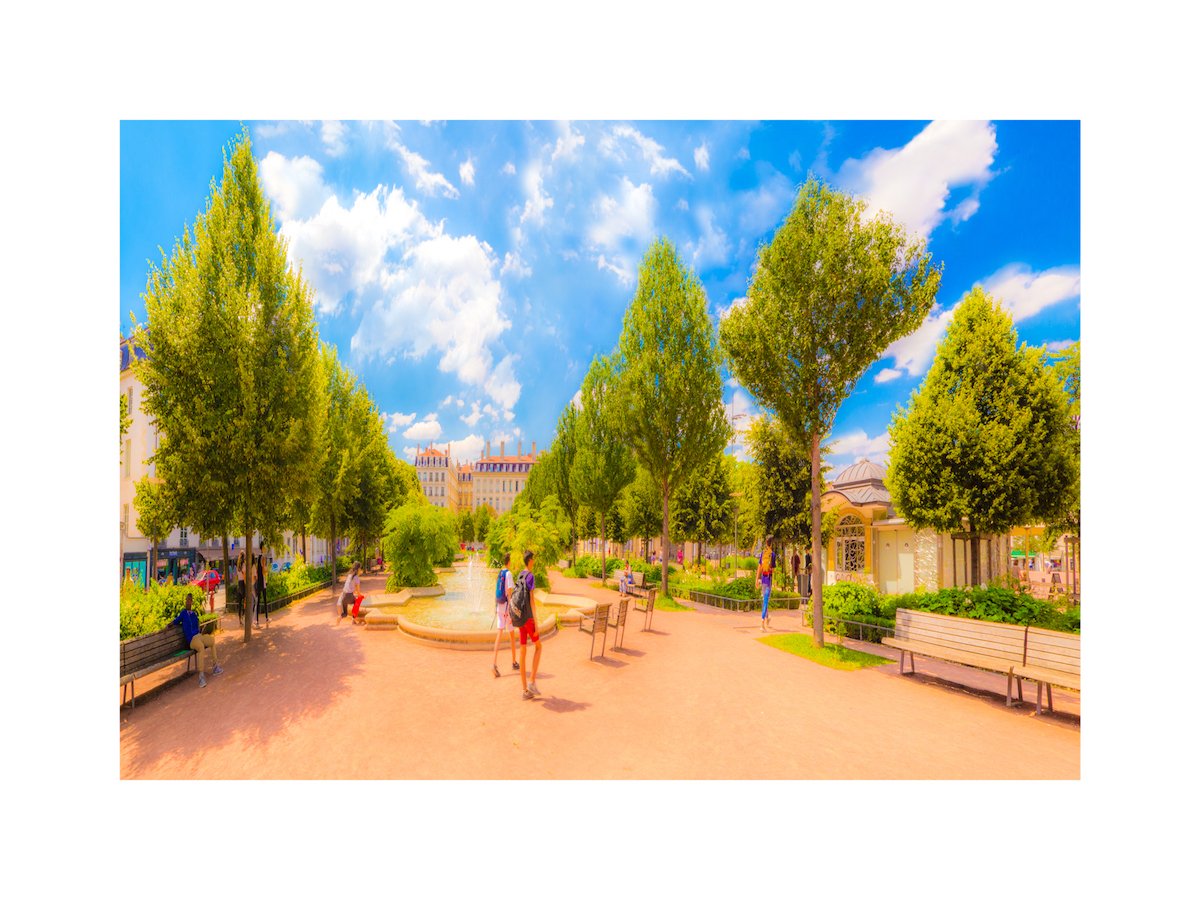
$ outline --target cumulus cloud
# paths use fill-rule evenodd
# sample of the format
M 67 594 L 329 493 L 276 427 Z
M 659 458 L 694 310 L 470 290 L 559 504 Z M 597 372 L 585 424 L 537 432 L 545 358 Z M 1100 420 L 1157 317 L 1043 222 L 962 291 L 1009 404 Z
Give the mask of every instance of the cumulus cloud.
M 404 428 L 410 425 L 416 420 L 416 413 L 406 414 L 398 413 L 386 414 L 385 412 L 384 417 L 387 427 L 387 433 L 395 433 L 400 428 Z
M 452 394 L 446 397 L 439 405 L 439 408 L 443 408 L 449 405 L 453 402 L 454 398 Z
M 732 308 L 743 305 L 749 300 L 746 296 L 740 296 L 732 299 L 728 305 L 719 305 L 715 308 L 719 319 L 723 319 Z
M 714 211 L 709 207 L 700 207 L 696 213 L 696 218 L 701 230 L 700 239 L 694 244 L 690 242 L 685 245 L 685 251 L 692 253 L 692 264 L 697 272 L 705 271 L 711 268 L 727 265 L 732 248 L 724 231 L 714 224 Z
M 462 439 L 449 441 L 449 454 L 452 459 L 467 463 L 478 460 L 486 442 L 483 437 L 474 433 Z
M 416 181 L 416 189 L 431 196 L 440 191 L 444 197 L 453 199 L 458 197 L 459 193 L 442 174 L 429 171 L 430 163 L 418 154 L 410 150 L 398 141 L 399 127 L 388 122 L 386 143 L 388 148 L 399 155 L 409 173 Z
M 685 212 L 689 211 L 689 205 L 686 199 L 681 197 L 675 204 L 675 208 L 680 211 Z
M 518 253 L 506 252 L 503 265 L 500 272 L 501 277 L 511 274 L 518 280 L 532 275 L 532 269 L 525 264 Z
M 623 138 L 632 141 L 641 151 L 643 158 L 650 163 L 650 175 L 666 176 L 673 172 L 677 172 L 690 179 L 692 175 L 674 158 L 668 158 L 663 155 L 664 147 L 650 138 L 643 135 L 635 128 L 625 125 L 613 127 L 612 132 L 613 138 Z
M 1028 265 L 1015 263 L 1006 266 L 982 282 L 983 289 L 993 297 L 999 299 L 1016 322 L 1032 317 L 1051 305 L 1080 296 L 1080 268 L 1073 265 L 1058 267 L 1034 273 Z
M 494 368 L 484 382 L 483 386 L 486 393 L 506 410 L 511 410 L 519 398 L 521 391 L 521 385 L 515 375 L 515 364 L 521 357 L 510 353 L 503 358 Z
M 623 265 L 607 260 L 604 254 L 600 254 L 596 259 L 598 269 L 602 271 L 607 270 L 612 272 L 618 279 L 620 283 L 627 286 L 632 284 L 634 280 L 634 273 L 631 267 Z
M 472 401 L 471 405 L 472 409 L 471 414 L 458 416 L 468 427 L 474 427 L 482 416 L 479 402 Z
M 735 156 L 740 160 L 750 160 L 750 153 L 747 147 L 741 147 Z
M 459 166 L 460 183 L 470 186 L 474 186 L 474 166 L 472 160 L 469 158 Z
M 524 225 L 528 220 L 537 226 L 543 223 L 545 210 L 553 207 L 553 199 L 542 190 L 543 181 L 540 161 L 535 161 L 526 170 L 522 179 L 523 185 L 527 198 L 525 206 L 520 216 L 520 224 Z
M 1044 349 L 1049 352 L 1054 353 L 1064 350 L 1073 345 L 1077 341 L 1071 340 L 1061 340 L 1057 341 L 1052 341 L 1044 344 Z
M 834 466 L 828 477 L 829 482 L 835 480 L 842 472 L 862 459 L 887 467 L 890 448 L 890 434 L 886 431 L 873 438 L 869 437 L 864 430 L 858 429 L 833 439 L 830 443 L 831 451 L 829 462 Z
M 1023 264 L 1009 264 L 978 284 L 1011 314 L 1015 323 L 1031 317 L 1054 304 L 1080 296 L 1080 271 L 1077 265 L 1062 266 L 1038 272 Z M 946 309 L 936 304 L 922 324 L 915 332 L 892 343 L 882 355 L 892 359 L 894 366 L 880 371 L 874 378 L 875 383 L 885 383 L 899 377 L 901 369 L 911 376 L 919 376 L 928 370 L 940 341 L 958 305 Z
M 979 194 L 996 173 L 991 168 L 997 149 L 994 126 L 990 122 L 968 121 L 934 121 L 903 147 L 895 149 L 876 148 L 861 159 L 847 159 L 834 177 L 838 185 L 868 198 L 867 215 L 872 216 L 881 210 L 889 212 L 912 233 L 925 238 L 948 217 L 955 223 L 963 222 L 979 209 Z M 945 207 L 953 188 L 970 188 L 971 193 L 948 211 Z
M 709 171 L 709 153 L 706 142 L 694 150 L 694 163 L 698 171 Z
M 561 157 L 567 161 L 572 160 L 577 149 L 585 143 L 585 139 L 581 133 L 572 130 L 569 122 L 563 122 L 558 125 L 562 133 L 551 156 L 551 164 Z
M 628 178 L 622 177 L 615 197 L 601 193 L 593 204 L 593 221 L 587 233 L 587 241 L 598 256 L 593 256 L 599 269 L 612 271 L 624 285 L 632 282 L 637 252 L 652 238 L 654 231 L 654 218 L 657 205 L 650 184 L 644 183 L 635 187 Z
M 798 173 L 802 172 L 801 164 L 802 158 L 798 150 L 794 150 L 789 154 L 788 159 L 789 166 Z
M 502 174 L 515 175 L 516 173 L 516 169 L 512 162 L 507 162 L 501 170 Z
M 435 414 L 430 414 L 421 421 L 414 424 L 403 432 L 403 437 L 420 442 L 436 440 L 442 433 L 442 428 Z
M 582 402 L 582 390 L 580 389 L 572 396 L 571 405 L 578 410 L 582 410 L 583 407 Z
M 321 139 L 328 155 L 337 158 L 346 152 L 347 146 L 343 139 L 348 130 L 346 125 L 339 121 L 333 120 L 324 120 L 321 126 Z
M 317 213 L 333 192 L 323 181 L 323 168 L 317 161 L 307 156 L 289 159 L 274 151 L 270 151 L 259 163 L 259 172 L 264 190 L 271 202 L 273 214 L 278 221 L 309 218 Z
M 739 219 L 742 230 L 750 234 L 762 234 L 778 226 L 794 199 L 794 190 L 791 180 L 764 161 L 759 161 L 755 166 L 760 178 L 758 186 L 750 190 L 738 192 L 736 198 L 740 210 Z

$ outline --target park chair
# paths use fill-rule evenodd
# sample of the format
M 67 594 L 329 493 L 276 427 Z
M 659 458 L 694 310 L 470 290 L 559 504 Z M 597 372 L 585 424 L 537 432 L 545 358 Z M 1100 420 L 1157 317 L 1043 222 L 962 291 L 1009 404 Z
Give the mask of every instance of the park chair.
M 592 642 L 589 654 L 589 659 L 594 658 L 594 641 L 597 633 L 603 636 L 602 641 L 602 659 L 604 655 L 609 612 L 611 604 L 598 604 L 591 614 L 582 613 L 579 620 L 579 630 L 588 632 L 592 634 Z M 584 622 L 590 623 L 585 627 Z
M 623 639 L 625 635 L 626 620 L 630 598 L 627 596 L 620 600 L 616 608 L 612 610 L 608 624 L 608 627 L 614 629 L 614 650 L 619 647 L 623 649 Z

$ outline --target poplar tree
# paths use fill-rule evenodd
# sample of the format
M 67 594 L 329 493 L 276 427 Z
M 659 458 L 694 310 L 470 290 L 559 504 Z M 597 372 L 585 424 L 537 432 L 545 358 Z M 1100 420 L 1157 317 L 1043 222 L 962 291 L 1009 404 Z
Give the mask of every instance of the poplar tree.
M 659 486 L 662 494 L 661 531 L 663 545 L 662 580 L 664 592 L 668 586 L 667 553 L 671 498 L 677 487 L 698 467 L 723 449 L 733 432 L 725 416 L 718 352 L 703 287 L 693 272 L 682 264 L 672 244 L 664 237 L 651 244 L 641 263 L 635 295 L 627 308 L 618 347 L 618 375 L 622 396 L 621 418 L 625 438 L 638 460 Z
M 285 240 L 280 237 L 261 186 L 247 131 L 226 148 L 221 183 L 213 180 L 207 206 L 147 279 L 145 326 L 136 326 L 132 340 L 146 355 L 134 365 L 145 390 L 143 408 L 159 427 L 160 445 L 154 456 L 158 473 L 185 522 L 205 534 L 245 533 L 247 552 L 256 531 L 268 538 L 278 535 L 295 500 L 295 485 L 303 480 L 314 440 L 318 347 L 309 288 L 297 267 L 289 267 Z M 245 616 L 244 641 L 251 640 L 251 616 Z M 253 578 L 247 580 L 248 600 L 253 596 Z
M 934 303 L 942 271 L 933 265 L 923 240 L 910 240 L 901 224 L 893 223 L 886 212 L 867 220 L 865 199 L 856 200 L 812 178 L 799 191 L 792 210 L 770 241 L 761 244 L 745 303 L 732 308 L 721 323 L 721 345 L 728 354 L 736 378 L 760 404 L 772 411 L 794 439 L 809 449 L 811 489 L 810 512 L 812 532 L 821 533 L 820 484 L 821 441 L 831 430 L 839 408 L 859 379 L 893 341 L 917 329 Z M 824 647 L 821 561 L 819 552 L 813 554 L 813 642 Z
M 570 401 L 560 414 L 555 437 L 546 460 L 550 476 L 549 481 L 559 506 L 566 514 L 571 524 L 571 567 L 576 563 L 576 545 L 578 541 L 578 523 L 581 501 L 574 491 L 571 482 L 571 475 L 579 445 L 579 410 Z
M 625 442 L 622 411 L 613 363 L 609 357 L 599 356 L 593 360 L 582 386 L 582 409 L 579 414 L 579 445 L 570 476 L 572 493 L 595 512 L 599 519 L 598 530 L 601 541 L 601 564 L 602 584 L 606 583 L 607 573 L 605 565 L 606 554 L 607 526 L 617 499 L 624 487 L 634 479 L 635 462 Z
M 966 532 L 971 545 L 970 584 L 979 584 L 979 545 L 982 534 L 1007 534 L 1012 528 L 1061 519 L 1077 498 L 1078 458 L 1067 398 L 1052 369 L 1043 364 L 1042 349 L 1019 346 L 1012 318 L 977 285 L 958 305 L 926 377 L 905 410 L 898 410 L 893 418 L 887 484 L 897 511 L 916 529 L 933 528 L 943 532 Z
M 691 540 L 697 543 L 702 554 L 703 546 L 727 539 L 733 532 L 732 457 L 719 453 L 695 469 L 690 477 L 684 481 L 677 492 L 672 512 L 672 536 L 677 542 Z

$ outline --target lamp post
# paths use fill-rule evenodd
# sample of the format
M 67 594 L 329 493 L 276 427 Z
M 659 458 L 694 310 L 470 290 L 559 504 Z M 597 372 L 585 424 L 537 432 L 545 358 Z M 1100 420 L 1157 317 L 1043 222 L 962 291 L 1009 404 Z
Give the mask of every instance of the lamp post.
M 738 516 L 740 510 L 739 501 L 735 499 L 734 504 L 735 517 L 734 526 L 734 547 L 735 569 L 734 579 L 738 578 L 738 565 L 739 565 L 737 533 Z M 741 498 L 744 494 L 741 492 L 734 492 L 729 495 L 733 498 Z

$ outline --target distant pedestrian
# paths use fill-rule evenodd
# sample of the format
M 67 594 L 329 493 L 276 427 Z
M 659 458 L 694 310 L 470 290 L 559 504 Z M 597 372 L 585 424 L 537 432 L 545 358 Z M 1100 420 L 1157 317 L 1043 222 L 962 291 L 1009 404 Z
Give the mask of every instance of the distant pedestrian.
M 679 565 L 682 566 L 683 562 L 683 550 L 681 546 L 677 552 L 677 560 Z
M 514 588 L 514 579 L 509 569 L 510 553 L 506 551 L 503 555 L 503 567 L 497 578 L 495 597 L 495 612 L 497 623 L 497 631 L 493 656 L 493 671 L 495 677 L 500 677 L 498 666 L 498 651 L 503 633 L 508 633 L 512 658 L 512 668 L 517 671 L 520 667 L 516 658 L 516 635 L 510 615 L 509 601 Z
M 258 627 L 258 613 L 260 601 L 265 602 L 265 593 L 264 560 L 261 551 L 257 559 L 255 575 L 254 618 L 255 626 Z M 267 620 L 269 625 L 269 614 L 267 614 Z
M 798 579 L 801 562 L 798 550 L 794 552 L 792 563 L 794 583 L 798 591 L 799 583 Z
M 197 665 L 199 673 L 199 685 L 204 688 L 206 684 L 204 674 L 204 649 L 208 649 L 212 658 L 214 676 L 221 674 L 223 670 L 219 667 L 215 646 L 215 636 L 201 634 L 198 616 L 192 609 L 193 602 L 191 593 L 187 593 L 185 600 L 185 606 L 169 624 L 173 625 L 178 624 L 182 627 L 186 644 L 189 648 L 197 653 Z
M 359 575 L 360 565 L 356 560 L 352 566 L 346 578 L 339 603 L 341 608 L 341 618 L 347 617 L 348 609 L 355 601 L 355 596 L 360 590 L 360 579 Z
M 526 550 L 524 554 L 525 568 L 517 577 L 510 603 L 510 613 L 513 625 L 517 628 L 521 643 L 520 670 L 522 686 L 522 699 L 531 699 L 540 692 L 535 684 L 542 650 L 538 632 L 534 595 L 535 579 L 532 570 L 533 551 Z M 530 638 L 535 645 L 535 650 L 531 673 L 527 683 L 526 666 L 526 645 Z
M 765 544 L 762 552 L 760 553 L 758 571 L 762 588 L 762 622 L 760 627 L 764 632 L 771 621 L 768 613 L 768 607 L 771 589 L 772 576 L 776 563 L 776 555 L 773 549 L 773 538 L 770 534 L 765 537 Z
M 632 584 L 632 574 L 631 561 L 627 559 L 625 569 L 619 585 L 619 593 L 623 595 L 627 594 L 629 588 Z
M 245 600 L 246 596 L 245 589 L 246 578 L 245 551 L 239 553 L 237 564 L 237 597 L 239 613 L 239 622 L 245 610 Z

